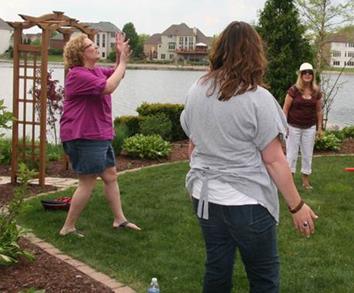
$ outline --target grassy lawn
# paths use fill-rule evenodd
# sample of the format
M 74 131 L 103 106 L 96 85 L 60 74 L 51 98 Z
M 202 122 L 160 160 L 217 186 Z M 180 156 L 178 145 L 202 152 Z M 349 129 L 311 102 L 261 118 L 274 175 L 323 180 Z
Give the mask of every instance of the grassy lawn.
M 71 237 L 60 238 L 58 232 L 65 218 L 65 212 L 44 212 L 38 198 L 26 203 L 22 215 L 19 220 L 22 225 L 32 229 L 37 236 L 48 241 L 66 253 L 127 284 L 139 292 L 145 292 L 151 277 L 156 275 L 163 292 L 200 292 L 204 268 L 204 247 L 199 228 L 184 188 L 184 178 L 189 166 L 185 162 L 171 165 L 144 169 L 137 172 L 125 174 L 119 177 L 125 213 L 130 220 L 134 221 L 144 229 L 140 232 L 126 231 L 112 231 L 112 215 L 104 199 L 102 185 L 98 185 L 89 204 L 80 219 L 78 226 L 87 236 L 83 239 Z M 316 234 L 308 239 L 300 237 L 292 228 L 291 219 L 282 199 L 281 222 L 279 226 L 279 250 L 281 258 L 281 292 L 319 292 L 323 293 L 354 292 L 354 244 L 354 235 L 353 231 L 354 221 L 354 173 L 343 172 L 344 167 L 354 167 L 354 157 L 328 157 L 314 159 L 314 173 L 312 177 L 313 191 L 302 192 L 303 197 L 317 212 L 320 217 L 318 221 Z M 234 277 L 234 292 L 248 292 L 248 283 L 238 255 Z M 72 195 L 72 189 L 49 197 Z M 296 182 L 300 186 L 300 178 L 296 176 Z

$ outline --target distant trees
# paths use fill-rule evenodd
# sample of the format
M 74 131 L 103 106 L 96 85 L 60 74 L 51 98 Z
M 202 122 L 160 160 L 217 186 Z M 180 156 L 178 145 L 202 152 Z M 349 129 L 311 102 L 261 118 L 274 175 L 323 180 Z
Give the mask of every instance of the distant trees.
M 129 42 L 130 46 L 133 51 L 133 57 L 138 57 L 139 55 L 139 37 L 132 22 L 126 23 L 123 27 L 122 31 L 126 34 L 126 38 L 130 40 Z
M 267 0 L 263 11 L 261 11 L 258 25 L 256 29 L 262 37 L 265 42 L 267 56 L 269 63 L 265 78 L 266 82 L 270 86 L 270 90 L 279 102 L 283 104 L 287 90 L 296 80 L 296 72 L 302 62 L 313 62 L 313 53 L 310 44 L 304 37 L 305 29 L 300 20 L 297 8 L 292 0 Z

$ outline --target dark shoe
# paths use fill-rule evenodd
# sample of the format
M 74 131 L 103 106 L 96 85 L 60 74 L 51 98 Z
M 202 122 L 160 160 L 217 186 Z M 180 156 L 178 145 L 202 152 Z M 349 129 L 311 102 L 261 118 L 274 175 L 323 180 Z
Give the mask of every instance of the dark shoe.
M 113 226 L 113 229 L 117 229 L 118 230 L 123 229 L 140 230 L 142 229 L 136 225 L 135 224 L 128 221 L 125 221 L 123 222 L 117 226 Z

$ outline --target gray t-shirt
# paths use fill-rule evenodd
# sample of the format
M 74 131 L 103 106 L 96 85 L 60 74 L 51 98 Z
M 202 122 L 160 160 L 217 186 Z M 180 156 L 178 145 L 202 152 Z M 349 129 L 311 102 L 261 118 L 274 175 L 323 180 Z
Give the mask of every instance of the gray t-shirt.
M 198 81 L 192 86 L 187 95 L 185 108 L 181 115 L 181 124 L 186 134 L 192 141 L 195 147 L 191 157 L 190 165 L 191 169 L 186 178 L 186 185 L 190 193 L 193 187 L 193 180 L 199 178 L 203 180 L 204 186 L 201 193 L 206 193 L 200 203 L 204 200 L 204 218 L 207 218 L 207 183 L 211 178 L 220 180 L 229 183 L 237 190 L 255 199 L 269 210 L 277 222 L 279 218 L 279 206 L 276 186 L 270 177 L 266 169 L 261 156 L 261 151 L 275 138 L 280 134 L 285 136 L 287 124 L 286 119 L 277 101 L 267 90 L 259 86 L 253 91 L 248 91 L 241 95 L 235 96 L 227 101 L 218 101 L 218 91 L 216 90 L 212 96 L 206 96 L 211 82 L 205 83 Z M 200 205 L 200 217 L 202 214 Z

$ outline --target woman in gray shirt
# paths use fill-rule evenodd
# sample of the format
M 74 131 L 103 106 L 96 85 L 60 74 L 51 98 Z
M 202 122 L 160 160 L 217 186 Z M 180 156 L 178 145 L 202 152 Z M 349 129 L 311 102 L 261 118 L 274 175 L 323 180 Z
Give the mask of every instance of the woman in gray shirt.
M 235 252 L 239 249 L 248 276 L 251 292 L 279 292 L 279 261 L 277 249 L 276 224 L 279 219 L 278 187 L 287 202 L 296 229 L 308 237 L 314 232 L 314 221 L 317 217 L 308 205 L 303 202 L 294 184 L 288 164 L 281 147 L 280 137 L 285 134 L 287 125 L 283 112 L 274 97 L 262 86 L 266 63 L 261 39 L 255 30 L 247 23 L 235 21 L 228 25 L 215 43 L 210 59 L 211 64 L 209 72 L 194 84 L 188 93 L 184 110 L 181 115 L 181 125 L 190 139 L 190 169 L 186 179 L 186 185 L 192 197 L 205 241 L 207 257 L 203 292 L 232 292 L 232 276 Z

